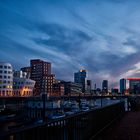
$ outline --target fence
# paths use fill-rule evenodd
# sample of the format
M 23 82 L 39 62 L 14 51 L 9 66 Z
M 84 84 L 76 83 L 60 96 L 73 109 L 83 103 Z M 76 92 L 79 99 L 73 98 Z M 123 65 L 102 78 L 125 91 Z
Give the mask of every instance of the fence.
M 18 128 L 12 129 L 11 131 L 4 134 L 0 136 L 0 140 L 87 140 L 93 138 L 106 126 L 113 120 L 124 113 L 125 111 L 124 102 L 120 102 L 112 105 L 100 108 L 94 110 L 94 109 L 89 111 L 76 114 L 73 115 L 68 117 L 63 118 L 48 122 L 44 123 L 35 123 L 25 127 L 26 126 L 21 126 Z

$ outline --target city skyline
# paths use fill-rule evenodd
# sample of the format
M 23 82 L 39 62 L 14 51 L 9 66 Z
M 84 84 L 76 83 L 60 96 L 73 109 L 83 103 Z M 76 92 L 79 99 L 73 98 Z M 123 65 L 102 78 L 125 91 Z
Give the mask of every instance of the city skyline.
M 87 70 L 88 76 L 93 82 L 97 84 L 97 87 L 101 85 L 102 80 L 107 79 L 112 87 L 119 85 L 119 79 L 129 77 L 140 77 L 140 61 L 139 63 L 140 55 L 140 48 L 139 37 L 140 31 L 139 27 L 140 21 L 140 14 L 139 16 L 140 8 L 140 1 L 136 0 L 131 1 L 129 0 L 89 0 L 85 1 L 81 0 L 74 1 L 62 0 L 59 1 L 55 0 L 43 0 L 39 1 L 35 0 L 23 0 L 25 1 L 12 0 L 14 1 L 6 0 L 4 1 L 0 1 L 0 44 L 1 48 L 0 55 L 0 60 L 11 63 L 14 67 L 14 69 L 19 69 L 20 67 L 29 66 L 29 59 L 42 59 L 52 63 L 53 71 L 57 75 L 59 79 L 69 80 L 73 81 L 73 73 L 82 68 Z

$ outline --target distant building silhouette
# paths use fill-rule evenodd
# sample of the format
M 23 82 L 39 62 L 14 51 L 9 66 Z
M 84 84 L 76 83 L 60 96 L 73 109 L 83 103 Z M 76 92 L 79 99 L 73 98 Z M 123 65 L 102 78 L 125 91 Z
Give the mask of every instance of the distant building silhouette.
M 82 85 L 78 83 L 70 82 L 63 81 L 60 83 L 64 84 L 64 94 L 67 95 L 78 95 L 82 93 Z
M 91 87 L 92 89 L 91 85 L 92 86 L 91 80 L 87 80 L 87 92 L 90 93 L 91 93 Z
M 118 88 L 112 88 L 111 91 L 112 94 L 118 94 Z
M 120 79 L 120 93 L 123 94 L 125 93 L 126 89 L 126 79 L 122 78 L 124 79 Z
M 103 92 L 107 93 L 108 91 L 108 80 L 103 80 L 102 85 L 102 92 Z
M 81 84 L 82 88 L 82 92 L 85 92 L 85 84 L 86 74 L 86 70 L 81 70 L 78 72 L 74 73 L 74 82 L 80 84 Z
M 140 94 L 140 78 L 127 78 L 128 81 L 129 79 L 129 90 L 130 94 Z

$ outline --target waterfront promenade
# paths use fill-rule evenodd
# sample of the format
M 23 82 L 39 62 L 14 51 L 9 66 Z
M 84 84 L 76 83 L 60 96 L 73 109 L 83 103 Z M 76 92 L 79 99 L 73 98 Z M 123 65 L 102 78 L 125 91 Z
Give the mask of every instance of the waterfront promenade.
M 123 117 L 119 120 L 117 121 L 102 134 L 102 136 L 98 136 L 100 137 L 96 139 L 105 140 L 140 140 L 140 110 L 136 110 L 138 111 L 132 111 L 125 113 Z

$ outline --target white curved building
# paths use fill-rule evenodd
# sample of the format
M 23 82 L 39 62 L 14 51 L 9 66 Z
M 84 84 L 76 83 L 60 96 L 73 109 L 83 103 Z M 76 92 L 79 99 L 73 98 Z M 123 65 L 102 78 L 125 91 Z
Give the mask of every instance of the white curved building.
M 33 96 L 33 90 L 35 83 L 35 81 L 27 78 L 27 73 L 25 72 L 20 71 L 16 71 L 14 72 L 13 85 L 13 96 L 26 97 Z
M 0 62 L 0 96 L 12 96 L 13 88 L 13 70 L 12 65 L 8 63 Z

